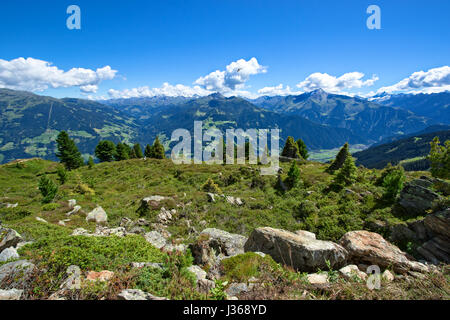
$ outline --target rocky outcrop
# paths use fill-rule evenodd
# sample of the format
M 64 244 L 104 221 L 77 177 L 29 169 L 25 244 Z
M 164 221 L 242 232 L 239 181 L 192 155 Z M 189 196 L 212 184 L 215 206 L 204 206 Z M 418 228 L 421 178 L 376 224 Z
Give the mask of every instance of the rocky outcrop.
M 1 252 L 5 249 L 11 247 L 15 247 L 18 243 L 22 241 L 22 238 L 19 233 L 12 229 L 6 228 L 0 226 L 0 252 Z
M 208 228 L 201 232 L 196 242 L 190 246 L 191 251 L 194 257 L 194 260 L 197 265 L 214 264 L 216 259 L 244 253 L 244 245 L 247 240 L 247 238 L 241 235 L 236 234 L 232 234 L 222 230 L 212 228 Z
M 155 210 L 161 208 L 161 202 L 172 199 L 172 198 L 157 195 L 153 196 L 147 197 L 141 200 L 141 204 L 138 210 L 138 212 L 144 213 L 148 211 L 149 210 Z
M 428 272 L 428 267 L 421 263 L 411 260 L 397 247 L 387 241 L 380 235 L 376 233 L 365 231 L 353 231 L 347 233 L 341 238 L 339 242 L 349 253 L 349 261 L 355 264 L 362 264 L 377 265 L 381 268 L 385 268 L 392 267 L 396 272 L 405 273 L 409 271 Z
M 258 252 L 262 252 L 268 254 L 276 261 L 292 267 L 299 271 L 314 272 L 320 269 L 324 270 L 327 269 L 327 260 L 333 268 L 339 268 L 345 265 L 348 254 L 346 250 L 338 244 L 328 241 L 316 240 L 310 235 L 303 235 L 282 230 L 266 227 L 255 229 L 245 244 L 245 251 Z
M 431 209 L 434 201 L 439 199 L 441 197 L 429 188 L 433 185 L 433 182 L 424 178 L 420 178 L 422 179 L 417 179 L 405 184 L 405 186 L 400 194 L 399 201 L 399 205 L 403 207 L 406 211 L 412 212 L 419 215 L 425 213 L 425 211 Z
M 0 253 L 0 262 L 6 262 L 6 261 L 19 258 L 19 255 L 16 249 L 12 247 L 11 247 L 4 250 Z
M 99 206 L 96 208 L 87 215 L 86 220 L 88 222 L 94 222 L 98 224 L 102 224 L 106 223 L 108 219 L 107 215 L 105 211 L 102 207 Z
M 0 290 L 0 300 L 20 300 L 22 296 L 23 292 L 23 290 L 13 289 L 9 289 L 11 290 Z
M 430 230 L 436 235 L 441 236 L 445 238 L 450 239 L 450 208 L 447 208 L 446 210 L 432 214 L 427 215 L 424 221 L 425 226 Z

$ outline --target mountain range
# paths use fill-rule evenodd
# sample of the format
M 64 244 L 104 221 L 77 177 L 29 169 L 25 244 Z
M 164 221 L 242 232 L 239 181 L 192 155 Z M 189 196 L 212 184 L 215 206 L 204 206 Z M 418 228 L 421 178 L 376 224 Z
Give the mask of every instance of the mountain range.
M 4 89 L 0 89 L 0 162 L 5 162 L 19 158 L 40 157 L 54 160 L 55 140 L 59 130 L 65 130 L 74 138 L 84 156 L 92 155 L 96 145 L 101 139 L 108 139 L 115 142 L 138 143 L 144 144 L 151 143 L 158 134 L 166 147 L 170 147 L 171 132 L 178 128 L 193 129 L 194 121 L 203 121 L 204 128 L 216 127 L 224 131 L 229 128 L 281 129 L 281 144 L 289 136 L 303 139 L 310 150 L 337 148 L 344 143 L 369 145 L 393 136 L 402 136 L 420 131 L 438 122 L 429 117 L 416 114 L 407 108 L 395 107 L 385 99 L 382 104 L 362 98 L 331 94 L 321 90 L 294 96 L 261 97 L 253 100 L 236 97 L 225 97 L 219 94 L 214 94 L 204 97 L 156 97 L 95 101 L 69 98 L 63 99 L 42 96 L 27 92 Z M 448 113 L 447 100 L 434 107 L 442 114 Z M 431 97 L 419 97 L 418 99 L 430 101 Z

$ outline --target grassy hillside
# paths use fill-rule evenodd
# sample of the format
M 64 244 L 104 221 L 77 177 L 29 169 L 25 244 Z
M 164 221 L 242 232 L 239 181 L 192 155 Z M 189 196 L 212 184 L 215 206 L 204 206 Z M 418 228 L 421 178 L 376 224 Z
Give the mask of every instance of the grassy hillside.
M 254 228 L 269 226 L 293 231 L 301 229 L 316 232 L 318 239 L 337 240 L 346 232 L 352 230 L 370 229 L 371 221 L 380 220 L 394 224 L 419 218 L 396 210 L 394 203 L 382 199 L 383 189 L 375 183 L 381 171 L 358 168 L 358 180 L 353 186 L 339 190 L 329 187 L 334 176 L 325 172 L 327 166 L 319 163 L 308 162 L 301 165 L 301 185 L 283 194 L 274 189 L 276 177 L 260 177 L 258 166 L 187 165 L 175 165 L 169 160 L 134 160 L 98 164 L 91 169 L 84 167 L 70 172 L 68 181 L 60 186 L 56 199 L 49 205 L 41 204 L 42 197 L 37 187 L 40 177 L 45 174 L 57 182 L 56 170 L 59 163 L 37 159 L 0 166 L 0 203 L 18 203 L 18 208 L 0 208 L 0 217 L 3 224 L 16 230 L 33 243 L 19 250 L 21 257 L 29 259 L 47 271 L 35 276 L 30 297 L 41 299 L 56 291 L 67 267 L 74 264 L 80 266 L 83 272 L 107 270 L 115 272 L 115 279 L 108 284 L 98 285 L 89 284 L 76 294 L 78 299 L 114 298 L 120 290 L 132 286 L 157 295 L 177 299 L 215 299 L 212 295 L 206 296 L 195 291 L 192 277 L 184 268 L 193 262 L 189 252 L 184 256 L 166 254 L 157 250 L 139 235 L 123 237 L 70 237 L 74 229 L 81 227 L 93 232 L 96 224 L 85 222 L 86 214 L 100 204 L 108 214 L 108 226 L 117 227 L 123 217 L 133 219 L 144 218 L 154 223 L 160 208 L 143 213 L 139 212 L 140 201 L 145 197 L 159 195 L 169 197 L 162 203 L 165 208 L 177 211 L 168 229 L 172 243 L 194 243 L 199 232 L 209 226 L 248 236 Z M 249 296 L 245 299 L 300 299 L 299 292 L 310 291 L 315 298 L 326 299 L 339 297 L 343 299 L 367 298 L 390 299 L 400 296 L 404 298 L 443 298 L 446 294 L 441 287 L 434 285 L 433 281 L 446 281 L 439 278 L 422 279 L 412 287 L 399 283 L 377 292 L 369 291 L 362 282 L 336 282 L 327 292 L 305 283 L 304 275 L 277 264 L 269 257 L 263 258 L 249 253 L 227 261 L 225 267 L 227 280 L 247 279 L 252 276 L 277 277 L 280 281 L 270 290 L 280 290 L 275 294 L 269 290 L 265 296 Z M 228 203 L 223 197 L 217 197 L 215 202 L 210 202 L 202 186 L 210 177 L 215 181 L 226 196 L 240 197 L 243 202 L 242 206 Z M 62 226 L 57 223 L 67 218 L 68 199 L 76 199 L 82 210 Z M 164 272 L 149 268 L 138 270 L 129 268 L 130 262 L 155 262 L 164 264 Z M 408 180 L 427 173 L 415 172 L 408 174 Z M 45 219 L 47 223 L 37 221 L 36 217 Z M 153 230 L 151 226 L 144 226 L 147 231 Z M 283 164 L 285 173 L 289 164 Z

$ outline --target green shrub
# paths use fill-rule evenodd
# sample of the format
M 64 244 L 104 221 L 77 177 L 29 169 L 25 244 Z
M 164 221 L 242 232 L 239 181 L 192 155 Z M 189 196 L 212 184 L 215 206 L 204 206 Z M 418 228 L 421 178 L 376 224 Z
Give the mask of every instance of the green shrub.
M 404 181 L 406 180 L 404 169 L 400 166 L 393 170 L 392 170 L 384 177 L 382 186 L 383 186 L 385 190 L 383 196 L 385 199 L 390 200 L 394 200 L 403 188 Z
M 288 175 L 285 181 L 286 185 L 291 189 L 298 186 L 300 182 L 300 170 L 297 165 L 296 161 L 292 161 L 290 168 L 287 175 Z
M 210 178 L 208 178 L 208 179 L 202 187 L 202 190 L 206 192 L 214 193 L 218 194 L 222 194 L 222 192 L 218 185 Z
M 237 255 L 230 258 L 223 259 L 221 262 L 225 273 L 225 277 L 229 280 L 233 282 L 246 282 L 252 277 L 259 277 L 262 270 L 269 271 L 276 268 L 276 264 L 271 257 L 267 255 L 264 257 L 252 252 L 248 252 L 243 254 Z
M 57 209 L 61 207 L 62 206 L 58 203 L 49 203 L 44 205 L 40 208 L 44 211 L 52 211 Z
M 68 174 L 65 168 L 60 166 L 60 167 L 57 168 L 57 171 L 58 179 L 61 185 L 63 185 L 67 182 L 68 178 Z
M 45 176 L 42 176 L 39 182 L 39 189 L 43 197 L 42 202 L 43 203 L 50 203 L 55 197 L 58 191 L 58 187 L 51 179 L 44 175 Z

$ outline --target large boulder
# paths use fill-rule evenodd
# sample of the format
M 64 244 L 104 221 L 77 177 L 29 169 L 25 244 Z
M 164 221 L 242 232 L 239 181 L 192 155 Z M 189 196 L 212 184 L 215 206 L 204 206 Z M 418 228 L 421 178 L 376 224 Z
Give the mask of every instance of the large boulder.
M 411 260 L 397 247 L 387 241 L 380 235 L 376 233 L 365 231 L 354 231 L 346 233 L 341 239 L 339 243 L 349 252 L 349 261 L 355 264 L 362 264 L 377 265 L 381 268 L 385 268 L 392 267 L 396 273 L 405 273 L 409 271 L 428 272 L 428 268 L 423 264 Z
M 10 247 L 14 247 L 20 242 L 22 242 L 22 238 L 19 233 L 12 229 L 7 228 L 0 226 L 0 252 L 1 252 L 5 249 Z
M 400 194 L 399 201 L 399 205 L 408 211 L 418 214 L 423 214 L 427 210 L 431 209 L 434 201 L 440 198 L 438 194 L 430 189 L 432 182 L 426 179 L 416 179 L 406 184 Z
M 273 228 L 266 227 L 255 229 L 245 244 L 245 251 L 260 252 L 268 254 L 276 261 L 292 267 L 299 271 L 314 272 L 320 269 L 327 269 L 327 260 L 333 268 L 339 268 L 345 265 L 348 254 L 346 250 L 338 244 L 328 241 L 324 241 L 315 239 L 310 235 L 301 234 Z
M 35 265 L 28 261 L 24 260 L 20 260 L 5 264 L 0 267 L 0 282 L 4 287 L 11 288 L 18 288 L 23 287 L 24 284 L 31 278 L 32 274 L 35 269 Z
M 247 238 L 241 235 L 236 234 L 232 234 L 222 230 L 212 228 L 208 228 L 201 232 L 196 242 L 190 246 L 191 251 L 194 257 L 195 264 L 202 265 L 208 264 L 213 265 L 216 261 L 218 257 L 219 261 L 222 258 L 244 253 L 244 246 L 247 240 Z
M 101 207 L 99 206 L 96 208 L 87 215 L 86 220 L 88 222 L 95 222 L 99 224 L 102 223 L 106 223 L 108 218 L 106 213 L 104 209 Z

